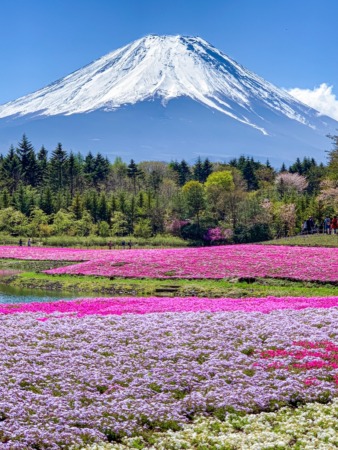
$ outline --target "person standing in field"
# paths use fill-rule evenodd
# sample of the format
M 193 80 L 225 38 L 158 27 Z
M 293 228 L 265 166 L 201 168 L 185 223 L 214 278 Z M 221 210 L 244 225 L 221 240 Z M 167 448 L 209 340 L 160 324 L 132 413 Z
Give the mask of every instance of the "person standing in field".
M 331 222 L 331 228 L 334 234 L 338 233 L 337 232 L 338 226 L 338 221 L 337 216 L 334 216 Z
M 331 222 L 331 221 L 330 217 L 326 217 L 324 220 L 324 233 L 326 234 L 330 234 Z
M 28 247 L 32 246 L 31 245 L 31 240 L 29 237 L 27 244 Z
M 307 230 L 308 234 L 312 234 L 314 229 L 314 221 L 312 217 L 309 217 L 307 220 Z

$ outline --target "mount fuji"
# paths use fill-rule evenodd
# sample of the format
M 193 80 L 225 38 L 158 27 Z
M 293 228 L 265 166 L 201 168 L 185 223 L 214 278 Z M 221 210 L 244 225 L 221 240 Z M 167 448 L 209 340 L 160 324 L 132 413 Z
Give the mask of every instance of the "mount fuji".
M 198 155 L 221 161 L 244 154 L 263 160 L 268 158 L 274 163 L 293 161 L 297 157 L 307 156 L 322 160 L 329 143 L 326 136 L 338 129 L 338 122 L 299 102 L 285 91 L 275 86 L 248 70 L 199 37 L 165 36 L 150 35 L 114 51 L 40 90 L 0 106 L 0 151 L 4 152 L 25 133 L 35 145 L 42 144 L 53 150 L 60 140 L 65 148 L 83 152 L 98 151 L 108 156 L 120 156 L 124 159 L 147 160 L 196 159 Z

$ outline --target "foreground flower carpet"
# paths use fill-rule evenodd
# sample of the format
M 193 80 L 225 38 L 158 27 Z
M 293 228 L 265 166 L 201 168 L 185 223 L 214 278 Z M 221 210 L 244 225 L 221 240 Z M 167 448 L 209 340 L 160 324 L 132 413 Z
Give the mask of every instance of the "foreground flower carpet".
M 90 313 L 79 315 L 38 304 L 29 312 L 24 312 L 24 306 L 3 308 L 0 318 L 1 351 L 0 362 L 2 369 L 0 385 L 0 442 L 3 449 L 34 449 L 80 448 L 85 444 L 115 441 L 133 435 L 141 435 L 150 430 L 179 430 L 195 418 L 203 416 L 225 421 L 232 412 L 256 413 L 262 411 L 273 411 L 284 406 L 295 406 L 315 401 L 325 403 L 336 397 L 338 382 L 338 308 L 327 305 L 322 308 L 281 309 L 275 304 L 267 314 L 256 310 L 248 303 L 245 309 L 222 312 L 177 312 L 138 314 L 119 314 L 102 315 Z M 283 299 L 289 304 L 300 299 Z
M 277 297 L 236 299 L 220 298 L 142 298 L 134 297 L 112 298 L 90 298 L 47 303 L 7 304 L 0 305 L 0 448 L 6 450 L 41 449 L 101 450 L 133 448 L 170 449 L 281 449 L 285 448 L 330 450 L 338 446 L 338 404 L 338 297 Z M 226 273 L 224 257 L 233 257 L 235 269 L 238 260 L 247 254 L 247 268 L 242 260 L 241 273 L 253 275 L 258 268 L 267 268 L 279 276 L 287 270 L 290 277 L 293 269 L 284 262 L 300 256 L 290 251 L 258 246 L 234 246 L 229 249 L 207 249 L 217 263 L 212 270 L 212 258 L 200 253 L 203 249 L 186 249 L 186 257 L 194 266 L 183 266 L 182 272 L 201 276 L 204 266 L 207 275 Z M 127 256 L 140 270 L 142 263 L 131 258 L 145 253 L 95 251 L 91 254 L 60 249 L 54 253 L 17 248 L 11 257 L 50 259 L 81 261 L 91 257 L 87 262 L 67 267 L 77 271 L 87 264 L 98 272 L 107 265 L 115 270 L 124 270 Z M 320 253 L 311 248 L 307 254 L 301 248 L 304 259 L 298 262 L 301 277 L 312 276 L 306 267 L 319 262 Z M 323 281 L 335 281 L 338 275 L 333 269 L 314 272 Z M 147 270 L 162 270 L 152 255 Z M 169 252 L 165 264 L 174 264 Z M 338 255 L 336 250 L 330 254 L 333 259 Z M 314 259 L 306 263 L 305 255 Z

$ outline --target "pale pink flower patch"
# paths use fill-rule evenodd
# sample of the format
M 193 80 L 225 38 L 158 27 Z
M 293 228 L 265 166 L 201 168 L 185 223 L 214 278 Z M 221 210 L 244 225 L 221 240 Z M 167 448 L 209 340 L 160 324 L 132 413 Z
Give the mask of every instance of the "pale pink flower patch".
M 129 250 L 114 251 L 106 253 L 104 258 L 100 257 L 94 260 L 70 266 L 54 269 L 46 272 L 50 274 L 62 274 L 89 275 L 111 277 L 153 278 L 176 278 L 201 279 L 205 278 L 214 279 L 237 277 L 246 277 L 250 278 L 261 277 L 284 278 L 299 280 L 328 281 L 333 282 L 338 281 L 338 248 L 313 248 L 278 246 L 246 245 L 235 245 L 231 246 L 207 247 L 200 248 Z
M 227 246 L 192 248 L 166 249 L 98 250 L 4 246 L 0 247 L 0 258 L 44 260 L 86 261 L 78 264 L 46 271 L 50 274 L 62 274 L 89 275 L 111 277 L 153 278 L 187 278 L 193 279 L 205 278 L 216 279 L 236 277 L 265 277 L 334 282 L 338 281 L 338 248 L 290 247 L 284 246 L 242 245 Z

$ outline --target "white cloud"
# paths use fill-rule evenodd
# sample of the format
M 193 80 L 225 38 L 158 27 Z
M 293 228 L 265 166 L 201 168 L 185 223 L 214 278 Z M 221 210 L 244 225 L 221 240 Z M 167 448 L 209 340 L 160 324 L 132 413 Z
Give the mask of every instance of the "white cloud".
M 333 92 L 332 93 L 333 86 L 329 86 L 325 83 L 322 83 L 319 87 L 315 87 L 314 90 L 297 88 L 289 89 L 287 92 L 302 102 L 319 111 L 321 115 L 326 115 L 331 117 L 336 120 L 338 120 L 338 100 Z

